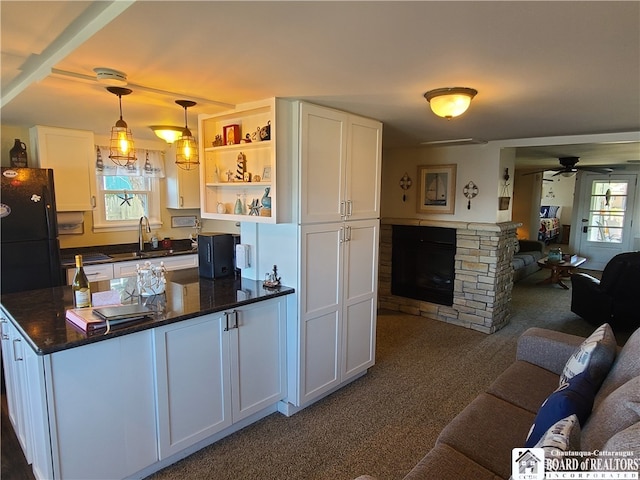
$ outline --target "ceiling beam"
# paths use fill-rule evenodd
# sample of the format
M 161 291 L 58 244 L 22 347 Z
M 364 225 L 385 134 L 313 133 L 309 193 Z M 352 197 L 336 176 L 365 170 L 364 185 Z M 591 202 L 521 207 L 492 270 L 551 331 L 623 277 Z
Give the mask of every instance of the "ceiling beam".
M 0 107 L 3 107 L 33 83 L 41 80 L 50 74 L 53 67 L 88 39 L 118 16 L 133 4 L 136 0 L 113 0 L 109 2 L 98 1 L 94 2 L 49 45 L 43 51 L 40 55 L 35 56 L 35 60 L 16 77 L 2 92 Z

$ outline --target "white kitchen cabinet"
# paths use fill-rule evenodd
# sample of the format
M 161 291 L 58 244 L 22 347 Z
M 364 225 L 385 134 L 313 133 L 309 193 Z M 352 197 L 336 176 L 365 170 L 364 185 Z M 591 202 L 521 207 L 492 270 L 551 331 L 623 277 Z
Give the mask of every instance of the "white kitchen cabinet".
M 154 392 L 152 329 L 50 354 L 44 357 L 54 471 L 54 478 L 67 479 L 87 479 L 124 478 L 158 461 Z
M 213 314 L 155 329 L 155 351 L 160 457 L 165 458 L 215 434 L 245 418 L 275 404 L 286 395 L 285 368 L 285 343 L 286 303 L 282 297 L 245 306 L 232 311 Z
M 30 142 L 36 165 L 41 168 L 50 168 L 54 170 L 54 180 L 57 212 L 71 211 L 89 211 L 93 209 L 95 200 L 93 173 L 95 167 L 96 151 L 93 131 L 87 131 L 45 126 L 35 126 L 30 129 Z
M 26 459 L 31 466 L 36 479 L 48 479 L 53 478 L 51 452 L 49 446 L 49 434 L 42 358 L 35 354 L 22 336 L 7 318 L 5 313 L 1 311 L 0 318 L 2 345 L 2 351 L 9 417 Z
M 22 448 L 28 463 L 32 462 L 32 444 L 30 436 L 31 425 L 30 421 L 28 395 L 24 364 L 24 340 L 10 322 L 5 318 L 3 312 L 2 325 L 2 354 L 5 367 L 5 379 L 7 394 L 7 402 L 9 418 L 13 426 L 18 440 Z
M 382 126 L 380 122 L 339 111 L 303 102 L 300 102 L 300 190 L 300 223 L 304 224 L 373 218 L 379 218 L 380 192 Z
M 161 460 L 186 448 L 231 425 L 231 404 L 227 397 L 230 390 L 229 347 L 225 334 L 225 315 L 217 313 L 155 329 L 155 370 L 158 406 L 159 448 Z
M 292 149 L 278 161 L 279 178 L 288 173 L 291 181 L 280 185 L 280 193 L 285 197 L 289 195 L 297 208 L 292 214 L 293 225 L 241 225 L 242 241 L 254 245 L 256 262 L 255 274 L 258 279 L 276 263 L 285 284 L 296 284 L 296 317 L 291 316 L 288 332 L 288 395 L 280 410 L 288 414 L 305 407 L 366 372 L 375 363 L 375 347 L 381 158 L 381 122 L 302 102 L 292 102 L 291 137 L 287 143 Z
M 165 156 L 166 206 L 167 208 L 176 209 L 200 209 L 200 176 L 199 167 L 197 166 L 189 170 L 182 169 L 175 164 L 176 153 L 175 148 L 175 144 L 172 144 Z
M 341 223 L 307 225 L 301 227 L 301 284 L 299 334 L 302 353 L 296 370 L 300 372 L 298 397 L 294 404 L 303 405 L 330 391 L 342 383 L 365 371 L 375 363 L 376 295 L 377 289 L 377 263 L 370 260 L 377 257 L 379 233 L 378 220 L 370 220 Z
M 90 282 L 93 282 L 105 280 L 109 280 L 114 278 L 113 269 L 113 263 L 103 263 L 105 264 L 84 265 L 83 268 L 87 277 Z M 73 281 L 75 274 L 75 267 L 66 269 L 67 283 L 69 286 Z
M 167 271 L 171 271 L 197 267 L 198 263 L 197 253 L 164 257 L 146 258 L 141 258 L 137 260 L 88 265 L 84 265 L 85 273 L 90 282 L 93 282 L 118 278 L 136 276 L 136 265 L 141 265 L 148 261 L 154 265 L 158 265 L 163 261 Z M 75 274 L 75 267 L 66 269 L 67 284 L 71 284 Z
M 183 255 L 178 255 L 162 257 L 142 258 L 133 261 L 113 262 L 113 278 L 118 278 L 135 276 L 137 274 L 136 265 L 142 265 L 148 261 L 153 265 L 159 265 L 163 262 L 167 271 L 179 270 L 196 267 L 198 266 L 198 258 L 197 254 L 187 254 Z

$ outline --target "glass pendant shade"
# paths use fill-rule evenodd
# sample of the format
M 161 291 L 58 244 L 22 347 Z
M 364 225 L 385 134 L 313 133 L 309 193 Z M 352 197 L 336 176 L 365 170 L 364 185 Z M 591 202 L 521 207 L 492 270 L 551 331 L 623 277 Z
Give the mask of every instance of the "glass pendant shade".
M 106 89 L 118 96 L 120 107 L 120 118 L 112 128 L 110 138 L 110 152 L 109 157 L 116 165 L 124 167 L 134 164 L 136 160 L 134 143 L 131 131 L 122 117 L 122 112 L 121 99 L 122 95 L 127 95 L 131 93 L 130 89 L 118 87 L 109 87 Z
M 471 101 L 478 92 L 474 89 L 463 87 L 455 87 L 451 88 L 443 88 L 430 91 L 424 94 L 425 97 L 430 104 L 432 111 L 438 116 L 449 119 L 456 117 L 462 114 L 469 108 Z
M 196 141 L 187 125 L 187 108 L 196 105 L 196 102 L 185 100 L 177 100 L 176 103 L 182 106 L 185 112 L 185 127 L 182 132 L 182 136 L 175 142 L 176 148 L 176 165 L 185 170 L 190 170 L 195 168 L 199 165 L 198 146 Z

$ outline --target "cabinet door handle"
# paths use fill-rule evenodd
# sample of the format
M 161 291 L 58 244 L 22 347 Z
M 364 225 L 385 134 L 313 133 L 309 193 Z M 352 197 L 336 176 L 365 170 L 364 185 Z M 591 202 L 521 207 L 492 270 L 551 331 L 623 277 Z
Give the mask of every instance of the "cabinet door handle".
M 95 196 L 91 196 L 91 205 L 94 209 L 96 206 L 96 198 Z
M 180 196 L 180 206 L 184 206 L 184 200 L 183 196 Z
M 20 350 L 20 354 L 18 354 L 18 352 L 17 345 L 20 344 L 20 349 L 22 348 L 20 339 L 14 339 L 13 342 L 13 348 L 14 360 L 17 361 L 23 361 L 22 350 Z
M 6 333 L 5 332 L 5 326 L 7 322 L 7 320 L 3 318 L 0 321 L 0 336 L 2 339 L 3 340 L 7 340 L 9 339 L 9 335 Z
M 348 200 L 347 203 L 347 216 L 351 216 L 353 211 L 353 204 L 352 200 Z
M 229 331 L 229 312 L 224 312 L 225 320 L 225 326 L 224 331 Z
M 344 243 L 345 239 L 345 236 L 344 227 L 340 227 L 339 234 L 339 242 L 340 244 Z
M 238 312 L 237 310 L 233 310 L 232 313 L 234 317 L 234 325 L 230 328 L 238 328 Z
M 346 229 L 346 242 L 351 241 L 351 226 L 347 226 Z
M 345 201 L 341 201 L 340 204 L 339 209 L 339 213 L 341 217 L 345 217 L 346 208 Z

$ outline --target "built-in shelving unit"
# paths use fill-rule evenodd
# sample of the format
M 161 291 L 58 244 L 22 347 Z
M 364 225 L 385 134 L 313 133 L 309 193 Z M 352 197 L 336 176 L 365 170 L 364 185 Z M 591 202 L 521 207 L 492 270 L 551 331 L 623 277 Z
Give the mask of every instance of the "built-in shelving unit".
M 261 223 L 276 223 L 276 148 L 275 99 L 271 99 L 240 105 L 233 110 L 213 115 L 199 115 L 201 171 L 200 175 L 201 191 L 201 214 L 202 218 Z M 270 133 L 269 138 L 259 141 L 260 130 L 269 125 Z M 271 208 L 267 208 L 269 203 L 266 198 L 267 192 L 271 202 Z M 236 207 L 239 199 L 241 211 Z M 234 133 L 225 136 L 232 128 Z M 251 212 L 251 204 L 257 207 Z

